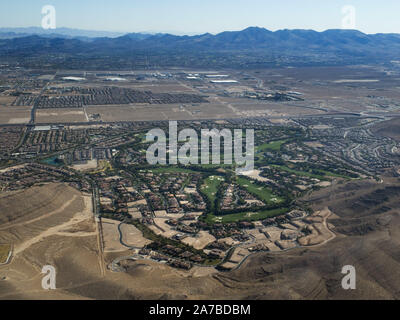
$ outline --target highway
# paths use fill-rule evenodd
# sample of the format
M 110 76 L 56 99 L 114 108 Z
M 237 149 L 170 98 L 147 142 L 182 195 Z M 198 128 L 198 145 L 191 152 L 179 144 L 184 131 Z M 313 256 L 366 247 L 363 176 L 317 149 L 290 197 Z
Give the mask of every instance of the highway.
M 243 118 L 233 118 L 227 117 L 223 119 L 228 120 L 239 120 L 237 119 L 245 120 L 258 119 L 256 120 L 264 119 L 266 120 L 271 119 L 275 120 L 280 119 L 291 119 L 316 118 L 348 117 L 367 118 L 373 118 L 382 119 L 395 118 L 400 117 L 400 113 L 374 114 L 343 112 L 336 113 L 331 111 L 330 113 L 305 115 L 300 116 L 296 115 L 290 116 L 266 116 L 254 118 L 255 117 Z M 96 121 L 91 122 L 64 122 L 56 123 L 52 122 L 48 123 L 40 123 L 41 126 L 57 125 L 64 126 L 76 126 L 99 125 L 114 125 L 130 123 L 137 122 L 135 121 L 116 121 L 110 122 Z M 35 127 L 35 115 L 33 115 L 33 123 L 32 120 L 28 123 L 22 124 L 0 124 L 0 127 Z M 137 121 L 138 122 L 146 122 L 150 123 L 172 121 L 176 119 L 159 119 L 161 120 Z M 206 118 L 201 121 L 211 121 L 220 120 L 219 118 Z M 183 121 L 193 121 L 193 118 L 188 120 L 180 120 Z
M 31 110 L 31 118 L 29 124 L 33 125 L 35 124 L 36 116 L 36 112 L 38 105 L 37 100 L 36 100 Z M 47 87 L 50 83 L 49 81 L 42 89 L 37 98 L 38 99 L 42 96 L 43 92 L 47 89 Z

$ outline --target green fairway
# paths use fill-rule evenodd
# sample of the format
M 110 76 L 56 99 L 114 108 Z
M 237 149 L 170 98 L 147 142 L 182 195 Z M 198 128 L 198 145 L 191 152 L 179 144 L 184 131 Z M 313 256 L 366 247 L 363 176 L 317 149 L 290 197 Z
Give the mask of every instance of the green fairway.
M 322 180 L 324 179 L 324 176 L 311 173 L 312 172 L 301 171 L 289 168 L 290 167 L 279 165 L 271 165 L 271 167 L 277 168 L 287 172 L 295 174 L 299 176 L 303 176 L 307 177 L 314 178 Z
M 330 172 L 330 171 L 323 170 L 317 169 L 313 170 L 318 172 L 321 174 L 317 174 L 309 172 L 292 169 L 286 166 L 278 165 L 271 165 L 271 167 L 279 168 L 280 169 L 300 176 L 304 176 L 321 180 L 327 180 L 327 177 L 334 177 L 347 179 L 351 179 L 351 177 Z
M 273 194 L 271 190 L 268 187 L 256 185 L 254 181 L 242 177 L 238 177 L 237 179 L 237 183 L 242 187 L 246 189 L 247 191 L 256 196 L 261 200 L 267 204 L 274 204 L 279 203 L 283 201 L 283 199 L 278 197 Z
M 152 169 L 150 171 L 157 174 L 158 173 L 196 173 L 195 171 L 188 169 L 176 167 L 170 166 L 163 166 L 158 168 Z
M 201 187 L 201 191 L 207 196 L 211 203 L 212 209 L 213 211 L 215 205 L 216 195 L 218 191 L 219 187 L 224 180 L 225 179 L 221 176 L 209 176 L 209 177 L 205 179 L 203 184 Z
M 222 158 L 221 163 L 222 164 L 211 164 L 213 163 L 207 164 L 203 164 L 193 165 L 200 168 L 209 169 L 222 169 L 220 168 L 228 169 L 233 167 L 233 165 L 231 164 L 224 164 L 224 160 Z
M 281 140 L 279 141 L 274 141 L 269 143 L 265 143 L 257 147 L 256 148 L 256 152 L 273 151 L 279 151 L 281 148 L 283 144 L 287 142 L 287 140 Z
M 267 210 L 256 212 L 246 212 L 226 215 L 220 216 L 216 216 L 211 214 L 207 215 L 206 222 L 210 224 L 221 223 L 229 223 L 245 221 L 257 221 L 281 215 L 289 212 L 289 208 L 278 208 L 280 209 Z
M 354 178 L 344 175 L 335 173 L 325 170 L 317 170 L 322 173 L 323 173 L 327 176 L 339 178 L 350 179 L 354 179 Z

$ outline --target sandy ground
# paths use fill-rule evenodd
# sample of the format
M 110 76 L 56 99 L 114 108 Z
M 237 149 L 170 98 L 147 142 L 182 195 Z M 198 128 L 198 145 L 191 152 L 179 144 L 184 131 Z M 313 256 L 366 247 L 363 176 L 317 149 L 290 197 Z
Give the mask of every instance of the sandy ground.
M 80 171 L 85 171 L 93 169 L 96 169 L 98 167 L 98 163 L 96 159 L 92 160 L 88 160 L 86 164 L 79 164 L 71 166 L 74 169 Z
M 86 220 L 90 219 L 92 215 L 91 204 L 91 197 L 84 197 L 85 207 L 83 211 L 76 213 L 72 219 L 65 223 L 52 227 L 48 229 L 37 236 L 26 241 L 20 244 L 15 247 L 15 255 L 17 255 L 25 250 L 34 244 L 43 240 L 43 239 L 57 234 L 64 229 L 70 227 Z M 72 202 L 75 198 L 72 199 L 59 209 L 57 211 L 50 214 L 51 215 L 63 212 Z M 96 233 L 92 232 L 90 233 L 83 233 L 79 234 L 75 233 L 73 235 L 74 237 L 79 236 L 92 236 Z M 26 223 L 37 222 L 32 220 Z M 62 234 L 65 235 L 69 233 L 63 232 Z M 42 220 L 39 217 L 38 220 Z M 42 218 L 46 218 L 48 216 Z
M 10 167 L 0 170 L 0 173 L 5 173 L 11 171 L 20 169 L 25 167 L 25 164 L 21 165 L 19 165 L 11 167 Z
M 247 250 L 243 248 L 236 248 L 229 261 L 235 263 L 240 263 L 244 258 L 250 254 L 251 253 Z
M 136 226 L 126 224 L 122 224 L 121 226 L 121 230 L 123 235 L 123 239 L 124 243 L 133 247 L 141 248 L 151 243 L 151 241 L 143 237 L 143 236 L 142 232 L 135 227 Z
M 87 122 L 85 114 L 82 108 L 70 108 L 72 109 L 64 108 L 59 109 L 53 108 L 55 109 L 38 109 L 36 112 L 36 123 L 55 123 L 76 122 Z
M 128 207 L 130 207 L 142 205 L 147 205 L 147 203 L 146 199 L 141 199 L 143 200 L 140 200 L 133 202 L 128 203 Z
M 310 217 L 305 219 L 313 223 L 314 224 L 307 226 L 312 233 L 309 235 L 298 239 L 299 244 L 303 246 L 312 246 L 323 245 L 332 240 L 337 236 L 329 229 L 327 224 L 327 220 L 332 213 L 328 208 L 323 209 L 323 210 L 316 212 Z
M 115 252 L 126 251 L 128 247 L 126 247 L 120 243 L 120 234 L 118 230 L 118 226 L 121 222 L 108 219 L 102 219 L 102 225 L 105 249 L 104 251 L 107 252 Z
M 124 105 L 102 106 L 87 106 L 87 112 L 89 115 L 96 114 L 100 114 L 102 120 L 106 122 L 115 121 L 141 121 L 164 120 L 184 120 L 207 119 L 212 119 L 235 118 L 239 116 L 229 108 L 217 102 L 215 103 L 194 105 L 187 105 L 183 108 L 181 108 L 181 104 L 163 105 Z
M 206 231 L 200 231 L 196 237 L 188 237 L 182 240 L 182 242 L 189 245 L 194 247 L 196 249 L 203 249 L 209 244 L 217 240 L 216 239 L 216 238 Z
M 49 299 L 75 299 L 76 295 L 58 291 L 54 292 L 44 292 L 41 286 L 41 270 L 44 265 L 53 265 L 57 271 L 57 287 L 63 287 L 67 290 L 77 285 L 81 285 L 89 281 L 81 276 L 89 270 L 101 277 L 98 246 L 96 239 L 97 234 L 94 225 L 91 196 L 85 195 L 63 184 L 50 184 L 40 187 L 34 187 L 21 192 L 12 193 L 0 196 L 0 208 L 6 208 L 10 205 L 14 213 L 8 217 L 3 214 L 0 218 L 9 220 L 6 224 L 2 224 L 1 239 L 6 239 L 14 244 L 13 256 L 9 264 L 0 267 L 0 298 Z M 70 267 L 76 263 L 80 265 L 78 272 Z M 21 203 L 21 208 L 15 207 L 16 202 Z
M 263 182 L 273 182 L 273 181 L 267 178 L 260 176 L 261 171 L 259 170 L 251 170 L 253 171 L 249 171 L 241 172 L 241 175 L 245 176 L 258 181 Z
M 6 96 L 0 95 L 0 106 L 11 106 L 11 105 L 16 99 L 16 97 L 10 96 Z
M 268 234 L 269 238 L 272 241 L 280 240 L 281 234 L 283 230 L 279 228 L 275 227 L 268 227 L 261 230 L 264 232 L 267 234 Z
M 156 234 L 161 235 L 167 238 L 171 238 L 180 232 L 177 231 L 172 229 L 172 227 L 165 222 L 169 220 L 169 218 L 155 218 L 154 221 L 155 225 L 150 226 L 150 229 L 154 231 Z
M 0 107 L 0 124 L 22 124 L 29 123 L 30 119 L 31 107 L 11 107 L 5 106 L 7 107 Z
M 14 224 L 15 223 L 12 223 L 12 227 L 15 227 L 27 225 L 58 214 L 63 212 L 69 206 L 70 206 L 73 201 L 77 199 L 77 195 L 73 195 L 73 197 L 65 203 L 59 208 L 58 209 L 46 214 L 40 216 L 31 220 L 26 221 Z M 5 230 L 9 229 L 9 224 L 4 224 L 0 230 Z

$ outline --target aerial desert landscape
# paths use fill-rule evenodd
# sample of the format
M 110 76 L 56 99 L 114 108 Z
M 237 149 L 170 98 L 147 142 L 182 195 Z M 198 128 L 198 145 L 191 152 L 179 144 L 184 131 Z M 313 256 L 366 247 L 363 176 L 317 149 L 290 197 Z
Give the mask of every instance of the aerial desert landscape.
M 374 301 L 400 300 L 400 30 L 398 1 L 277 1 L 120 1 L 57 1 L 45 5 L 40 1 L 17 0 L 0 2 L 0 302 L 10 311 L 40 309 L 42 314 L 53 315 L 37 302 L 102 300 L 90 312 L 104 308 L 113 313 L 122 310 L 139 319 L 246 317 L 270 316 L 269 310 L 277 310 L 283 318 L 288 310 L 298 315 L 323 316 L 313 306 L 328 301 L 325 313 L 347 312 L 338 301 L 363 301 L 353 310 L 367 310 Z M 56 309 L 82 315 L 76 307 Z M 31 307 L 21 308 L 13 302 L 33 302 Z

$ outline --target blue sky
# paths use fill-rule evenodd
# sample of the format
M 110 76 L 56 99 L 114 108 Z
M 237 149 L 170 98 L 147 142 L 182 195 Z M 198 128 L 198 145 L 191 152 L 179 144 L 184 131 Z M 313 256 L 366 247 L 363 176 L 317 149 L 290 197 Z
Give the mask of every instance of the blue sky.
M 198 34 L 206 32 L 215 33 L 227 30 L 240 30 L 250 26 L 264 27 L 271 30 L 286 29 L 312 29 L 320 31 L 328 29 L 340 28 L 343 17 L 341 10 L 344 5 L 353 5 L 356 9 L 356 28 L 367 33 L 389 32 L 400 33 L 400 0 L 254 0 L 79 0 L 0 0 L 0 27 L 17 27 L 40 26 L 42 17 L 41 12 L 42 6 L 49 4 L 55 6 L 57 14 L 57 27 L 67 27 L 92 30 L 134 32 L 146 31 L 153 32 L 165 32 L 193 34 Z

